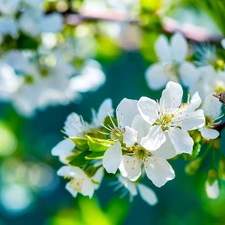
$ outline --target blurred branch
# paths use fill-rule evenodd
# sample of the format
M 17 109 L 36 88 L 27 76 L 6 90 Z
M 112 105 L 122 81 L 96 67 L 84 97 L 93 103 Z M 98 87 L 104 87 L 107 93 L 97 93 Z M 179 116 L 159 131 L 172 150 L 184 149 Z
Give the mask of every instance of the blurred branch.
M 100 21 L 98 20 L 117 22 L 133 23 L 143 27 L 144 25 L 140 19 L 126 12 L 121 11 L 112 9 L 102 9 L 96 10 L 86 9 L 82 8 L 79 12 L 72 12 L 70 9 L 62 13 L 65 17 L 66 23 L 72 25 L 76 26 L 85 21 Z M 182 32 L 186 38 L 192 41 L 203 42 L 207 42 L 220 43 L 222 36 L 214 36 L 210 35 L 207 29 L 197 26 L 190 24 L 181 24 L 177 21 L 173 19 L 169 18 L 163 18 L 162 25 L 164 32 L 171 33 L 178 31 Z

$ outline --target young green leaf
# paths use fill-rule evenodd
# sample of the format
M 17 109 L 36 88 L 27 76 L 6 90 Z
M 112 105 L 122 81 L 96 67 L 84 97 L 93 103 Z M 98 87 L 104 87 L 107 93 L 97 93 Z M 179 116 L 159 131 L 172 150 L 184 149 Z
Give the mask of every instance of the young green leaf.
M 82 151 L 87 151 L 89 148 L 87 141 L 87 139 L 82 137 L 70 137 L 70 138 L 75 144 L 77 148 L 78 149 Z
M 102 159 L 104 154 L 103 150 L 102 152 L 93 152 L 90 154 L 86 156 L 85 157 L 86 160 L 93 160 Z
M 86 151 L 83 152 L 76 156 L 73 160 L 69 162 L 69 166 L 70 165 L 74 166 L 79 167 L 83 165 L 87 162 L 86 157 L 90 152 Z
M 100 139 L 91 137 L 90 136 L 86 136 L 88 141 L 87 142 L 89 146 L 89 150 L 95 152 L 100 152 L 104 151 L 103 152 L 107 150 L 110 146 L 114 144 L 114 142 L 107 140 Z

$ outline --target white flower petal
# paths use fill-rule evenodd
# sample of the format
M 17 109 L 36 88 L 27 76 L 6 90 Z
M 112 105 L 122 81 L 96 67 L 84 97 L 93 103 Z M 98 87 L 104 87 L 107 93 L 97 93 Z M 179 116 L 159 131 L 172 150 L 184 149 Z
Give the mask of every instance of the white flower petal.
M 123 135 L 123 141 L 126 145 L 126 147 L 129 147 L 133 145 L 137 142 L 137 135 L 138 135 L 136 130 L 130 127 L 126 126 L 125 129 L 125 133 Z
M 141 162 L 137 159 L 135 157 L 124 155 L 123 157 L 122 155 L 122 160 L 120 165 L 119 168 L 122 175 L 123 176 L 127 178 L 132 181 L 135 181 L 140 177 L 141 173 Z
M 167 132 L 166 134 L 165 132 L 166 137 L 166 141 L 160 146 L 160 148 L 155 151 L 150 152 L 155 156 L 160 157 L 166 159 L 170 159 L 176 156 L 177 154 L 175 148 L 170 139 Z
M 147 135 L 151 127 L 151 125 L 146 122 L 142 117 L 141 115 L 137 115 L 133 120 L 132 124 L 132 128 L 133 128 L 137 131 L 138 137 L 138 143 L 140 143 L 141 139 Z
M 171 50 L 169 45 L 167 37 L 164 35 L 160 35 L 155 44 L 155 49 L 160 60 L 160 61 L 165 62 L 171 62 L 172 60 L 171 54 Z
M 67 158 L 72 155 L 73 155 L 72 149 L 73 150 L 75 146 L 75 145 L 73 141 L 69 139 L 66 139 L 60 142 L 52 149 L 51 153 L 55 156 L 59 156 L 59 159 L 62 163 L 67 164 L 68 164 L 68 162 Z
M 137 194 L 137 189 L 135 184 L 126 178 L 120 175 L 119 177 L 118 175 L 118 179 L 121 184 L 123 184 L 123 185 L 129 192 L 132 196 L 136 196 Z
M 65 125 L 64 130 L 66 135 L 68 135 L 69 137 L 73 137 L 80 136 L 77 134 L 82 133 L 83 129 L 83 124 L 81 123 L 81 119 L 79 115 L 75 113 L 72 113 L 68 115 L 64 125 Z
M 141 139 L 141 145 L 145 148 L 150 151 L 158 149 L 166 140 L 166 136 L 164 132 L 163 131 L 160 126 L 152 126 L 149 131 L 149 132 L 146 137 L 145 137 Z
M 141 115 L 145 121 L 152 125 L 156 120 L 158 117 L 158 104 L 153 100 L 149 98 L 145 97 L 141 97 L 137 104 L 138 108 L 139 111 Z
M 164 185 L 167 181 L 174 179 L 175 175 L 174 171 L 170 164 L 166 160 L 159 157 L 151 156 L 152 157 L 148 157 L 148 159 L 145 159 L 144 163 L 144 167 L 148 178 L 152 181 L 155 186 L 160 187 Z
M 188 62 L 184 62 L 180 65 L 179 70 L 179 71 L 182 82 L 185 86 L 189 87 L 195 83 L 197 81 L 198 77 L 198 70 L 192 63 Z
M 164 112 L 165 113 L 169 113 L 167 112 L 173 113 L 181 104 L 183 94 L 183 90 L 180 84 L 171 81 L 167 83 L 166 88 L 162 93 L 162 95 L 160 99 L 160 111 Z
M 58 13 L 51 13 L 51 14 L 43 16 L 40 20 L 38 26 L 41 32 L 48 32 L 53 33 L 60 32 L 63 26 L 63 17 Z
M 157 204 L 158 200 L 156 195 L 154 191 L 145 185 L 141 184 L 138 184 L 138 187 L 137 185 L 141 198 L 150 205 L 152 206 L 156 204 Z
M 59 155 L 63 154 L 67 153 L 72 152 L 73 148 L 74 150 L 75 145 L 73 141 L 69 139 L 64 139 L 66 140 L 63 140 L 56 145 L 52 150 L 51 152 L 53 156 L 61 156 Z
M 96 172 L 92 178 L 90 179 L 94 180 L 94 181 L 99 183 L 100 184 L 102 180 L 104 174 L 104 170 L 103 167 L 100 167 Z M 101 186 L 100 185 L 93 183 L 95 189 L 97 189 Z
M 130 126 L 131 126 L 133 119 L 138 114 L 137 102 L 138 102 L 137 100 L 133 100 L 125 98 L 124 97 L 117 107 L 116 111 L 116 115 L 118 122 L 121 127 Z
M 20 2 L 22 1 L 20 0 L 0 0 L 0 11 L 4 16 L 4 14 L 9 15 L 10 15 L 10 16 L 14 14 L 18 11 Z
M 122 157 L 122 151 L 120 142 L 117 142 L 109 148 L 104 154 L 103 159 L 103 166 L 109 174 L 110 173 L 111 173 L 115 174 L 120 164 Z
M 173 55 L 173 57 L 177 63 L 181 63 L 185 59 L 188 52 L 188 45 L 186 40 L 182 34 L 178 32 L 171 37 L 171 51 Z
M 200 128 L 204 126 L 205 122 L 205 118 L 203 110 L 199 109 L 199 110 L 193 112 L 185 113 L 186 114 L 184 119 L 183 120 L 181 125 L 180 125 L 182 129 L 188 130 L 192 130 Z
M 168 132 L 170 139 L 176 150 L 176 153 L 179 154 L 185 153 L 190 154 L 192 153 L 193 149 L 193 144 L 194 144 L 193 140 L 189 135 L 187 131 L 178 128 L 172 127 L 168 129 L 169 132 Z
M 68 177 L 80 179 L 86 179 L 87 177 L 87 176 L 83 170 L 78 167 L 66 166 L 61 167 L 57 172 L 58 177 L 59 176 L 63 176 Z
M 198 108 L 199 108 L 202 102 L 202 101 L 198 93 L 199 92 L 195 92 L 193 96 L 192 96 L 189 104 L 187 104 L 186 109 L 186 111 L 194 111 Z
M 168 71 L 166 71 L 162 63 L 155 63 L 148 68 L 145 73 L 145 77 L 148 85 L 150 89 L 155 90 L 161 89 L 161 88 L 165 87 L 167 82 L 168 82 L 169 76 Z
M 204 114 L 213 118 L 214 119 L 216 119 L 221 113 L 221 109 L 222 103 L 219 102 L 219 99 L 218 99 L 211 94 L 213 93 L 209 94 L 208 94 L 205 99 L 202 108 L 204 110 Z
M 89 196 L 89 198 L 93 198 L 92 197 L 94 193 L 95 188 L 94 190 L 94 184 L 92 182 L 90 178 L 87 179 L 85 179 L 82 184 L 81 190 L 81 194 L 84 196 Z
M 17 35 L 18 30 L 18 26 L 16 22 L 13 18 L 9 17 L 10 18 L 5 17 L 1 17 L 3 18 L 0 18 L 0 34 L 6 35 L 8 34 L 14 37 L 18 36 Z
M 76 197 L 78 193 L 70 183 L 71 182 L 68 182 L 65 187 L 65 189 L 69 191 L 75 199 L 75 197 Z
M 219 196 L 220 192 L 219 184 L 218 180 L 215 180 L 213 184 L 211 185 L 210 186 L 207 180 L 205 184 L 206 190 L 206 191 L 208 198 L 215 199 Z
M 105 75 L 102 70 L 100 65 L 97 61 L 88 59 L 90 60 L 86 60 L 86 61 L 80 73 L 81 74 L 79 74 L 75 76 L 70 79 L 70 89 L 73 91 L 78 92 L 82 92 L 95 91 L 102 85 L 103 85 L 106 79 Z
M 225 39 L 222 39 L 221 44 L 224 49 L 225 49 Z
M 205 127 L 202 128 L 198 130 L 200 131 L 203 138 L 208 139 L 216 139 L 219 135 L 220 134 L 217 130 Z
M 105 99 L 100 106 L 97 114 L 97 117 L 99 124 L 104 122 L 104 120 L 108 115 L 113 116 L 114 108 L 113 110 L 112 103 L 112 99 L 108 98 L 109 99 Z

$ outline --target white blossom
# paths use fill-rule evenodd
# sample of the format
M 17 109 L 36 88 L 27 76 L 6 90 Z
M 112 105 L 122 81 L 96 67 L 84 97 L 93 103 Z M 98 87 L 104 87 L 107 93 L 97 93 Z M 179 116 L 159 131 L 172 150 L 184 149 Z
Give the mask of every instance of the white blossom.
M 120 164 L 122 158 L 122 154 L 121 143 L 125 143 L 127 147 L 132 146 L 136 141 L 136 131 L 134 130 L 130 127 L 133 119 L 138 113 L 137 106 L 137 101 L 124 98 L 119 104 L 117 107 L 116 112 L 116 117 L 118 122 L 118 126 L 115 125 L 113 121 L 112 120 L 113 127 L 108 126 L 110 127 L 105 126 L 105 128 L 111 133 L 109 133 L 111 140 L 115 141 L 115 144 L 110 147 L 104 154 L 103 161 L 103 166 L 106 170 L 109 173 L 113 173 L 115 174 Z
M 218 121 L 221 117 L 221 105 L 222 105 L 217 98 L 214 97 L 212 93 L 208 95 L 207 95 L 204 102 L 203 103 L 202 109 L 203 109 L 205 117 L 205 122 L 204 127 L 198 130 L 200 131 L 202 136 L 206 139 L 214 139 L 218 137 L 219 136 L 219 132 L 218 131 L 214 129 L 214 127 L 217 123 L 215 122 L 221 122 L 222 121 Z
M 153 183 L 155 186 L 159 187 L 163 186 L 167 181 L 171 180 L 176 176 L 172 168 L 166 159 L 174 157 L 176 153 L 172 144 L 169 139 L 157 150 L 152 151 L 152 147 L 145 148 L 141 145 L 141 141 L 146 134 L 148 129 L 146 129 L 149 125 L 142 119 L 140 115 L 137 115 L 133 121 L 132 128 L 137 131 L 138 139 L 136 143 L 132 147 L 133 152 L 128 152 L 123 155 L 119 168 L 122 175 L 132 181 L 136 181 L 140 177 L 142 173 L 142 166 L 145 171 L 147 176 Z
M 91 124 L 89 124 L 83 120 L 83 118 L 76 113 L 72 112 L 74 113 L 69 114 L 65 122 L 64 130 L 63 132 L 69 137 L 59 142 L 52 150 L 52 155 L 57 156 L 59 156 L 60 161 L 63 163 L 68 163 L 68 157 L 74 155 L 73 151 L 75 148 L 75 143 L 70 139 L 68 138 L 73 137 L 85 137 L 86 134 L 92 132 L 92 129 L 97 129 L 101 126 L 100 123 L 103 123 L 105 118 L 109 115 L 113 115 L 112 100 L 108 98 L 103 101 L 99 108 L 98 112 L 92 111 L 93 115 L 93 120 Z
M 82 69 L 76 76 L 72 78 L 70 84 L 70 88 L 75 91 L 81 92 L 94 91 L 98 89 L 99 87 L 100 86 L 104 84 L 106 79 L 104 74 L 99 63 L 97 61 L 88 59 L 90 60 L 88 60 L 86 61 Z
M 86 173 L 81 169 L 78 167 L 67 166 L 63 166 L 58 170 L 57 174 L 66 178 L 71 179 L 69 180 L 71 181 L 66 184 L 66 189 L 71 193 L 73 197 L 76 197 L 78 193 L 82 194 L 84 196 L 89 196 L 89 198 L 92 198 L 94 191 L 98 189 L 100 185 L 103 175 L 103 169 L 102 167 L 98 169 L 93 177 L 88 177 Z
M 160 35 L 156 42 L 155 47 L 160 62 L 154 64 L 150 66 L 147 70 L 145 75 L 146 79 L 148 85 L 151 89 L 156 90 L 164 87 L 170 79 L 171 80 L 177 82 L 181 80 L 184 85 L 189 86 L 193 84 L 197 79 L 196 73 L 197 71 L 192 63 L 185 61 L 188 51 L 188 45 L 186 40 L 181 33 L 175 33 L 171 38 L 170 45 L 165 35 Z
M 199 94 L 202 99 L 203 99 L 209 94 L 214 92 L 219 93 L 225 91 L 225 72 L 223 71 L 217 72 L 211 65 L 207 65 L 209 66 L 206 66 L 198 68 L 197 78 L 198 78 L 194 84 L 189 87 L 189 92 L 192 94 L 198 91 Z
M 0 18 L 0 36 L 3 37 L 5 35 L 10 35 L 15 38 L 16 37 L 18 36 L 18 26 L 14 18 L 8 17 L 4 17 Z
M 128 192 L 132 201 L 133 197 L 137 196 L 138 192 L 143 200 L 147 203 L 152 206 L 156 204 L 157 204 L 158 200 L 156 195 L 154 191 L 145 185 L 140 183 L 135 184 L 137 183 L 132 182 L 126 178 L 120 175 L 118 177 L 119 184 L 114 188 L 117 189 L 122 188 L 124 187 L 126 191 L 125 193 L 125 195 L 127 191 Z
M 141 115 L 146 122 L 151 125 L 148 133 L 146 137 L 141 140 L 141 145 L 147 149 L 156 150 L 169 138 L 173 145 L 175 149 L 177 154 L 186 153 L 191 154 L 192 152 L 194 142 L 190 136 L 187 131 L 197 129 L 203 126 L 205 122 L 203 111 L 200 109 L 196 111 L 190 111 L 182 109 L 181 104 L 183 93 L 182 87 L 178 84 L 173 82 L 168 82 L 166 89 L 162 93 L 159 103 L 149 98 L 145 97 L 141 97 L 138 103 L 138 108 Z

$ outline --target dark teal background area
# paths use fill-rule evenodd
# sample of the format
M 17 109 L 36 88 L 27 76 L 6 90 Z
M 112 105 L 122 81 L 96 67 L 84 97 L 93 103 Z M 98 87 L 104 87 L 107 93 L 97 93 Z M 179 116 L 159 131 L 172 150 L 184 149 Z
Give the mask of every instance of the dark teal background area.
M 152 93 L 148 88 L 144 78 L 144 72 L 148 65 L 139 54 L 134 53 L 125 53 L 113 62 L 102 62 L 103 68 L 107 77 L 105 85 L 95 92 L 91 92 L 83 94 L 83 100 L 79 103 L 71 104 L 68 106 L 51 107 L 44 111 L 38 112 L 34 119 L 23 119 L 16 115 L 8 104 L 0 104 L 3 120 L 12 125 L 18 138 L 21 142 L 25 141 L 25 149 L 20 149 L 14 154 L 24 160 L 31 160 L 43 161 L 54 168 L 55 172 L 62 165 L 58 160 L 58 158 L 51 155 L 51 150 L 58 142 L 62 140 L 63 135 L 60 131 L 68 114 L 74 111 L 83 116 L 85 120 L 90 121 L 91 115 L 91 108 L 97 109 L 101 103 L 105 98 L 112 98 L 115 108 L 124 97 L 138 100 L 142 96 L 147 96 L 154 99 L 159 98 L 161 91 Z M 155 206 L 151 207 L 144 202 L 139 196 L 135 198 L 133 202 L 129 204 L 129 198 L 123 199 L 129 206 L 129 212 L 124 221 L 123 225 L 190 225 L 194 224 L 215 225 L 225 225 L 225 195 L 223 190 L 218 200 L 211 200 L 207 199 L 204 189 L 204 182 L 207 174 L 203 172 L 191 177 L 185 174 L 184 169 L 186 163 L 181 157 L 178 161 L 170 161 L 176 173 L 176 179 L 169 182 L 161 188 L 156 188 L 149 180 L 145 179 L 145 183 L 155 191 L 160 202 Z M 47 225 L 47 220 L 61 209 L 66 208 L 77 208 L 77 201 L 63 188 L 66 182 L 62 178 L 58 178 L 59 185 L 57 189 L 52 192 L 40 193 L 35 196 L 36 200 L 28 210 L 20 215 L 15 215 L 9 214 L 0 204 L 0 221 L 5 222 L 1 225 Z M 111 186 L 107 185 L 110 181 L 105 179 L 101 188 L 97 192 L 101 206 L 105 207 L 110 200 L 118 196 L 118 192 L 114 193 Z M 207 161 L 205 167 L 210 167 L 210 162 Z M 222 145 L 224 150 L 225 143 L 223 138 Z M 120 204 L 117 209 L 120 210 Z

